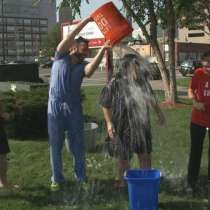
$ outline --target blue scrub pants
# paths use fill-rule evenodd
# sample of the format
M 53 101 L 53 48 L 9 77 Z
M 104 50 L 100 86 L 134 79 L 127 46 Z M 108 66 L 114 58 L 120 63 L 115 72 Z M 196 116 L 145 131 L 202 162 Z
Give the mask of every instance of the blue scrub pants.
M 48 112 L 48 129 L 49 139 L 50 153 L 50 157 L 52 172 L 52 176 L 51 181 L 58 183 L 64 183 L 65 181 L 63 174 L 62 163 L 62 150 L 65 138 L 65 131 L 67 131 L 68 139 L 69 151 L 71 151 L 73 155 L 74 159 L 74 169 L 76 177 L 78 181 L 82 181 L 86 179 L 85 168 L 85 159 L 84 136 L 84 125 L 83 120 L 82 109 L 81 104 L 77 104 L 71 105 L 67 104 L 67 109 L 59 103 L 53 105 L 60 111 L 56 112 L 57 113 Z

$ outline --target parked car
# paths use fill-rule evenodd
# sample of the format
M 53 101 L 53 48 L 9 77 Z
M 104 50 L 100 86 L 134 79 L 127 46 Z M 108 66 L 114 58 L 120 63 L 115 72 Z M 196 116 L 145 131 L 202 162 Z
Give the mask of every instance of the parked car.
M 183 61 L 180 66 L 179 70 L 182 75 L 185 76 L 188 74 L 193 74 L 195 69 L 200 68 L 198 67 L 202 67 L 201 61 L 197 60 L 185 60 L 187 61 Z
M 53 60 L 48 60 L 42 63 L 40 63 L 40 66 L 43 68 L 51 68 L 53 63 Z

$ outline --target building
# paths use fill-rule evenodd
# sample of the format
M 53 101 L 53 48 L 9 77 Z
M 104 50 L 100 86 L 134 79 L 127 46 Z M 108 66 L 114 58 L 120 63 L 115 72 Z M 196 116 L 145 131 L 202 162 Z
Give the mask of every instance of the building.
M 18 0 L 20 1 L 12 0 L 0 0 L 0 61 L 25 61 L 30 62 L 34 60 L 39 54 L 40 47 L 43 40 L 51 29 L 56 23 L 56 7 L 55 3 L 51 4 L 48 0 L 41 0 L 39 4 L 33 6 L 33 0 Z
M 176 60 L 177 65 L 178 65 L 185 60 L 190 59 L 195 60 L 199 60 L 204 52 L 209 51 L 210 49 L 210 34 L 207 27 L 201 26 L 194 28 L 179 28 L 177 31 L 177 36 L 175 41 L 176 43 Z
M 210 50 L 210 32 L 209 32 L 207 27 L 201 26 L 194 28 L 177 28 L 175 36 L 175 57 L 176 67 L 177 67 L 184 61 L 189 59 L 190 60 L 200 60 L 201 57 L 203 53 Z M 143 42 L 139 44 L 130 46 L 134 49 L 139 52 L 140 55 L 144 57 L 148 57 L 150 56 L 155 57 L 154 52 L 151 48 L 150 44 L 147 43 L 140 29 L 138 29 L 134 31 L 133 36 L 134 39 L 139 39 L 139 36 Z M 167 31 L 163 29 L 159 26 L 157 29 L 157 35 L 160 48 L 161 52 L 162 52 L 163 58 L 166 62 L 168 62 L 169 56 L 169 49 L 168 42 Z

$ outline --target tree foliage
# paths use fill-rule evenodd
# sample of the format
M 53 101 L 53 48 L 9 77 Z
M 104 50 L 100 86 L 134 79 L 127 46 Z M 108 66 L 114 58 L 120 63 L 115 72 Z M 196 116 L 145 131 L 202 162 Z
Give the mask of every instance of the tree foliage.
M 43 53 L 44 56 L 49 57 L 53 56 L 55 52 L 56 48 L 59 43 L 61 39 L 60 27 L 58 23 L 56 26 L 54 26 L 48 35 L 44 40 L 41 45 L 41 46 Z

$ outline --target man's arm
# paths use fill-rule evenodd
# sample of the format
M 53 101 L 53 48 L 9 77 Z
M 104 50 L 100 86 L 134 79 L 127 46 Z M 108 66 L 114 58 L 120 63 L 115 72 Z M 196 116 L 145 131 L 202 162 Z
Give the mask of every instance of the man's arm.
M 65 39 L 64 39 L 58 44 L 57 49 L 58 52 L 68 52 L 70 48 L 74 43 L 74 39 L 77 34 L 83 29 L 85 25 L 92 20 L 90 17 L 87 18 L 78 23 L 75 29 L 66 36 Z
M 113 139 L 114 138 L 114 134 L 115 132 L 114 127 L 112 123 L 111 117 L 111 113 L 110 109 L 103 107 L 102 108 L 103 112 L 106 123 L 107 129 L 109 136 L 109 137 Z
M 205 111 L 205 104 L 201 102 L 197 101 L 194 90 L 190 87 L 188 89 L 188 98 L 191 99 L 192 99 L 193 105 L 194 108 L 200 111 Z
M 110 48 L 110 41 L 107 41 L 103 47 L 102 47 L 94 58 L 93 61 L 85 66 L 85 75 L 86 77 L 90 77 L 98 67 L 104 55 L 105 51 L 105 50 Z

